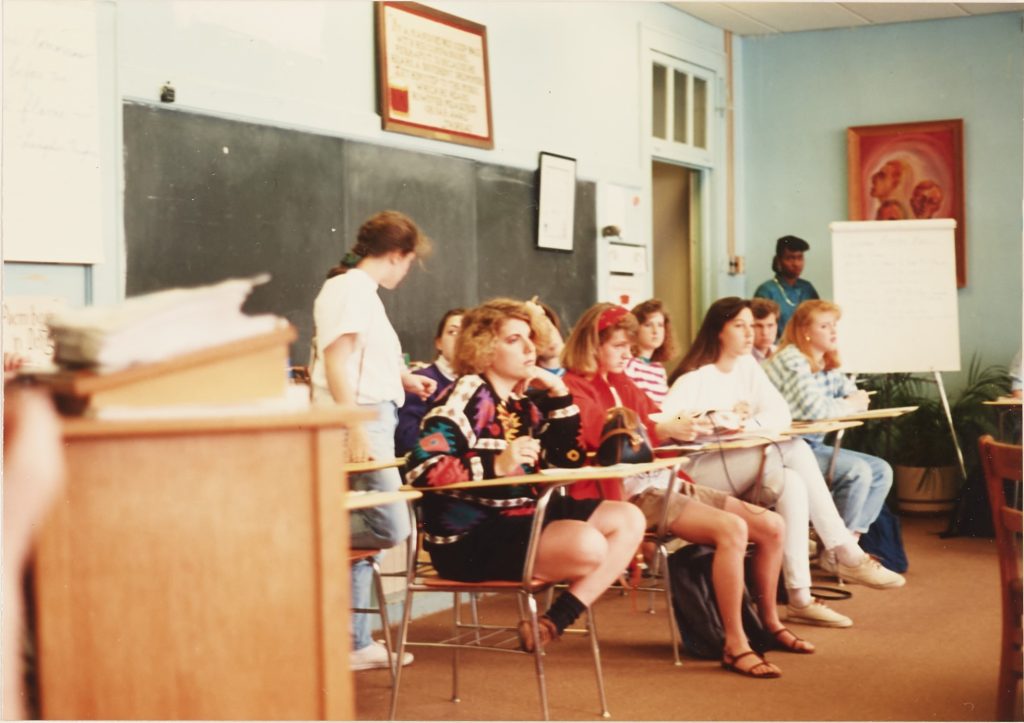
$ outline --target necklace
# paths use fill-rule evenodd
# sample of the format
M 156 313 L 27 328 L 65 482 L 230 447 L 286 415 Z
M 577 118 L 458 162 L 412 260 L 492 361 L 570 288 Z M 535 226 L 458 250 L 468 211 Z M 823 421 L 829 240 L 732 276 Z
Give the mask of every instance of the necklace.
M 789 306 L 794 307 L 796 306 L 796 303 L 790 300 L 786 293 L 785 289 L 779 282 L 777 278 L 774 278 L 773 281 L 780 291 L 784 300 Z

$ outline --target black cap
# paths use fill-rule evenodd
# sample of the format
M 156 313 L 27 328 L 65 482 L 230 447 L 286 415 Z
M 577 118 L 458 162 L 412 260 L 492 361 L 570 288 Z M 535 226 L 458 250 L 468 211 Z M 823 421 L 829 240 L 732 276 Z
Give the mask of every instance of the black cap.
M 784 250 L 804 252 L 809 250 L 809 244 L 804 240 L 798 237 L 790 235 L 786 235 L 778 239 L 776 245 L 776 256 L 780 256 Z

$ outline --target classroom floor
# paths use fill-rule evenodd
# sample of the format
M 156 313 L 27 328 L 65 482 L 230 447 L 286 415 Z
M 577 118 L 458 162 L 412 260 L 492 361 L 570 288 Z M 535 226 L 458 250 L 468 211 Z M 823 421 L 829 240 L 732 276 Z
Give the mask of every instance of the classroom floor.
M 770 659 L 784 670 L 779 680 L 754 680 L 724 671 L 717 662 L 684 658 L 683 668 L 673 667 L 663 607 L 654 616 L 644 612 L 647 602 L 609 592 L 596 606 L 606 688 L 613 720 L 990 720 L 994 719 L 1000 624 L 996 552 L 993 540 L 938 537 L 947 524 L 945 518 L 903 518 L 903 528 L 910 568 L 906 587 L 885 592 L 852 585 L 853 598 L 831 604 L 854 619 L 854 627 L 845 630 L 792 626 L 819 647 L 815 655 L 772 654 Z M 533 666 L 525 657 L 472 653 L 462 656 L 462 703 L 450 703 L 450 653 L 419 648 L 415 663 L 404 670 L 398 718 L 422 720 L 507 720 L 540 719 Z M 587 720 L 600 718 L 587 640 L 567 637 L 548 650 L 546 664 L 552 720 Z M 386 671 L 356 673 L 358 720 L 386 719 L 391 689 Z M 439 613 L 413 622 L 418 630 L 441 633 L 451 614 Z M 511 613 L 513 605 L 489 601 L 486 609 L 497 614 Z

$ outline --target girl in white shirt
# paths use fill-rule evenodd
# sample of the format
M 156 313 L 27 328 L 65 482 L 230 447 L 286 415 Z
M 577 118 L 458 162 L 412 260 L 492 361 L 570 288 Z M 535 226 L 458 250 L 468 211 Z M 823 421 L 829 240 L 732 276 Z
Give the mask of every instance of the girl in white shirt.
M 353 462 L 395 459 L 394 438 L 398 407 L 403 403 L 406 390 L 425 399 L 436 388 L 435 380 L 409 372 L 404 365 L 400 342 L 385 312 L 377 288 L 395 289 L 407 274 L 413 261 L 430 249 L 430 241 L 407 216 L 395 211 L 381 211 L 366 221 L 359 230 L 356 244 L 330 273 L 314 303 L 315 332 L 310 373 L 316 403 L 357 404 L 378 414 L 374 421 L 348 427 L 348 460 Z M 409 536 L 408 516 L 403 504 L 395 503 L 350 513 L 351 547 L 385 549 L 397 545 Z M 363 614 L 352 615 L 353 646 L 349 665 L 354 671 L 391 666 L 384 646 L 371 640 L 369 616 Z M 398 489 L 402 481 L 396 467 L 349 476 L 350 489 L 390 491 Z M 368 561 L 352 565 L 352 599 L 354 607 L 369 607 L 372 570 Z M 412 655 L 406 654 L 403 665 L 412 661 Z
M 781 489 L 775 506 L 786 522 L 783 564 L 789 598 L 788 621 L 832 627 L 850 627 L 852 621 L 811 597 L 811 582 L 807 538 L 809 520 L 826 548 L 836 554 L 852 578 L 875 587 L 894 587 L 902 584 L 903 578 L 883 568 L 859 548 L 837 511 L 814 456 L 807 444 L 798 438 L 758 448 L 709 453 L 698 456 L 687 472 L 699 483 L 741 496 L 756 491 L 759 479 L 766 488 Z M 708 414 L 719 429 L 776 432 L 788 428 L 791 421 L 788 405 L 751 356 L 753 337 L 753 318 L 750 302 L 733 296 L 715 302 L 706 315 L 693 346 L 670 377 L 672 385 L 662 410 L 668 414 Z

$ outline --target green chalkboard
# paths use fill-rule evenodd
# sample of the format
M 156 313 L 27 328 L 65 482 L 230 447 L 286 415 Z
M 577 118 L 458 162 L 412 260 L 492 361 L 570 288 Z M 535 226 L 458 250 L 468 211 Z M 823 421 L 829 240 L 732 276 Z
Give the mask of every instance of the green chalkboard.
M 575 249 L 572 253 L 536 249 L 537 173 L 442 155 L 409 151 L 329 136 L 137 103 L 124 104 L 125 220 L 128 296 L 174 286 L 189 286 L 268 271 L 273 280 L 256 290 L 245 307 L 251 313 L 272 312 L 287 318 L 300 332 L 292 350 L 293 364 L 306 363 L 312 330 L 312 305 L 327 272 L 353 243 L 358 226 L 376 211 L 390 208 L 409 214 L 434 241 L 434 253 L 394 291 L 380 291 L 390 318 L 412 358 L 427 360 L 433 355 L 432 335 L 440 317 L 449 307 L 473 305 L 496 295 L 526 298 L 538 293 L 570 324 L 596 297 L 595 186 L 588 182 L 577 182 Z

